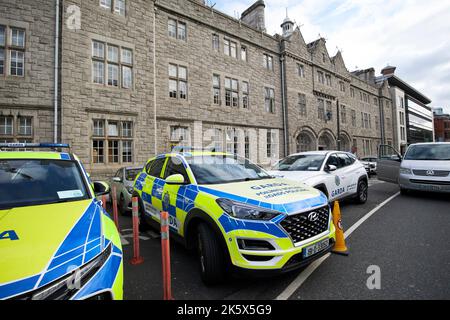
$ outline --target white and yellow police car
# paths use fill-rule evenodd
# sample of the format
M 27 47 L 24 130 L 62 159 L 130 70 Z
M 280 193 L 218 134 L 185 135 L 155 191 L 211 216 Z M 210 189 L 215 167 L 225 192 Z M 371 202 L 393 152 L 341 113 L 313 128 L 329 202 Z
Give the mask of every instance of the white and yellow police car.
M 272 169 L 269 173 L 275 176 L 302 182 L 321 191 L 328 197 L 330 201 L 341 200 L 345 198 L 354 198 L 356 202 L 362 204 L 366 202 L 368 198 L 368 176 L 364 167 L 353 154 L 345 152 L 335 151 L 312 151 L 310 152 L 304 152 L 291 155 L 279 161 Z
M 335 229 L 331 221 L 331 212 L 326 196 L 314 188 L 286 179 L 274 178 L 257 165 L 237 156 L 219 152 L 201 151 L 163 154 L 149 160 L 142 171 L 135 180 L 134 193 L 139 199 L 141 225 L 147 224 L 158 225 L 160 221 L 160 211 L 167 211 L 170 216 L 170 233 L 189 248 L 198 250 L 201 275 L 204 283 L 213 284 L 222 281 L 227 270 L 232 267 L 253 272 L 260 270 L 279 272 L 288 271 L 310 263 L 330 250 L 335 242 Z

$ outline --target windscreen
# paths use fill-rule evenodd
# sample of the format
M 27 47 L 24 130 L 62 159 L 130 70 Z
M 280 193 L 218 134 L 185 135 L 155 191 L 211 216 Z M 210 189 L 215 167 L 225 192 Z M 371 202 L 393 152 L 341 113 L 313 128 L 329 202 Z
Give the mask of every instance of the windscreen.
M 450 160 L 450 144 L 431 144 L 429 145 L 419 145 L 411 146 L 408 150 L 405 156 L 404 160 L 420 160 L 427 161 L 425 160 L 434 161 L 446 161 Z
M 127 181 L 134 181 L 136 177 L 142 170 L 142 168 L 137 168 L 135 169 L 127 169 L 125 175 L 125 177 Z
M 0 209 L 12 208 L 16 207 L 74 201 L 88 199 L 89 195 L 76 162 L 57 160 L 27 160 L 8 160 L 0 160 Z

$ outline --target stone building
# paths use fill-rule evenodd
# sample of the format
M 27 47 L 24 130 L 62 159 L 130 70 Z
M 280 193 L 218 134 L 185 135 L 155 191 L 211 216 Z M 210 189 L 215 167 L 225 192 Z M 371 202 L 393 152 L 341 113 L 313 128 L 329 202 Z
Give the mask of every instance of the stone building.
M 256 1 L 238 20 L 205 5 L 202 0 L 45 0 L 2 0 L 0 6 L 0 140 L 41 142 L 55 140 L 68 143 L 95 177 L 109 176 L 122 166 L 142 165 L 153 154 L 170 150 L 174 145 L 211 146 L 245 156 L 265 167 L 287 154 L 298 151 L 324 149 L 356 150 L 359 156 L 375 154 L 380 143 L 392 143 L 394 123 L 391 98 L 387 81 L 376 83 L 373 69 L 348 72 L 340 52 L 331 57 L 322 38 L 310 43 L 305 42 L 300 31 L 289 18 L 282 22 L 280 34 L 272 36 L 265 32 L 265 6 L 263 1 Z

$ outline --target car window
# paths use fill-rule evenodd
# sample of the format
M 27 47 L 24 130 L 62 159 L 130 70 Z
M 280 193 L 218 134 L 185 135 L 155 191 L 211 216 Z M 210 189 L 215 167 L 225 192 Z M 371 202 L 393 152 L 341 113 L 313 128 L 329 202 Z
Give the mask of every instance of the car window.
M 435 161 L 446 161 L 450 160 L 450 144 L 432 144 L 428 145 L 420 145 L 410 146 L 405 156 L 405 160 L 412 160 Z
M 116 172 L 115 177 L 118 177 L 123 178 L 122 175 L 122 169 L 120 169 Z
M 154 161 L 153 159 L 152 161 L 150 161 L 146 164 L 145 169 L 146 173 L 149 174 L 150 172 L 151 166 L 153 165 Z
M 125 175 L 126 180 L 129 181 L 134 181 L 136 177 L 140 173 L 142 169 L 138 168 L 133 168 L 135 169 L 127 169 Z
M 89 194 L 82 176 L 80 169 L 75 161 L 49 160 L 30 160 L 0 160 L 0 210 L 8 208 L 64 202 L 78 201 L 89 198 Z
M 273 170 L 286 171 L 319 171 L 325 158 L 325 155 L 305 154 L 300 155 L 296 155 L 287 157 L 281 160 L 278 164 L 274 166 Z
M 165 162 L 166 158 L 162 158 L 160 159 L 156 159 L 153 163 L 148 173 L 151 176 L 158 178 L 160 178 L 161 172 Z
M 181 174 L 184 178 L 185 183 L 189 184 L 190 182 L 187 172 L 181 160 L 175 157 L 171 157 L 168 161 L 164 178 L 165 179 L 170 176 L 176 174 Z
M 335 154 L 331 154 L 333 155 L 330 155 L 327 161 L 327 165 L 333 165 L 337 167 L 338 169 L 341 168 L 339 159 L 337 155 Z
M 339 160 L 342 167 L 344 167 L 352 165 L 354 162 L 354 160 L 345 154 L 341 153 L 340 155 L 339 153 Z

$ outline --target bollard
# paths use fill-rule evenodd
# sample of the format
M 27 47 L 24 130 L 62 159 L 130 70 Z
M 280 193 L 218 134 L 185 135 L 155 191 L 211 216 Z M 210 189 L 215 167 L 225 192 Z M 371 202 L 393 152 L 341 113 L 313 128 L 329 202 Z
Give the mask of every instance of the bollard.
M 161 212 L 160 216 L 161 224 L 161 236 L 162 258 L 163 284 L 163 300 L 173 300 L 171 289 L 171 277 L 170 254 L 170 250 L 169 227 L 169 216 L 168 212 Z
M 106 209 L 107 207 L 106 200 L 106 195 L 102 195 L 102 203 L 103 209 L 107 210 Z
M 131 264 L 133 265 L 137 265 L 143 263 L 144 259 L 140 256 L 139 239 L 139 227 L 138 206 L 138 198 L 133 196 L 132 201 L 132 211 L 133 233 L 133 237 L 134 255 L 132 259 L 131 260 Z
M 116 188 L 114 185 L 112 188 L 112 195 L 113 213 L 113 218 L 117 229 L 120 234 L 119 221 L 118 215 L 117 198 Z

